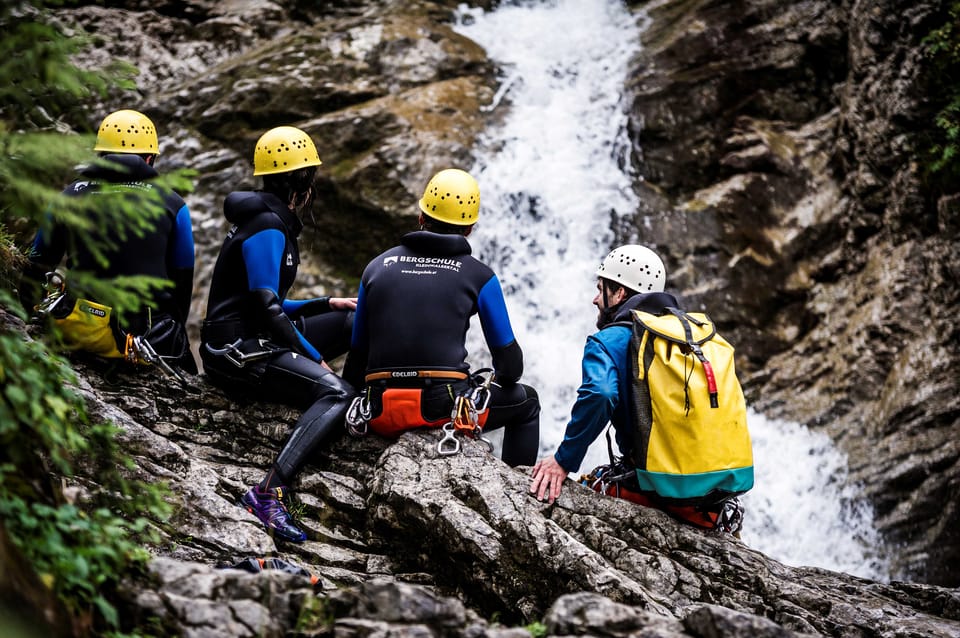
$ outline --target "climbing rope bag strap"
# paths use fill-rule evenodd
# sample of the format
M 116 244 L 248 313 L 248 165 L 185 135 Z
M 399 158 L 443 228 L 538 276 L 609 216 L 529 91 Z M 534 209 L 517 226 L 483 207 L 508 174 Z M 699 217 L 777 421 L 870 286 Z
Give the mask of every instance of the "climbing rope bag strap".
M 663 502 L 675 505 L 697 505 L 705 499 L 715 502 L 751 490 L 754 480 L 751 439 L 747 427 L 745 399 L 734 367 L 734 349 L 717 331 L 709 317 L 702 313 L 691 313 L 669 307 L 662 316 L 632 310 L 632 337 L 629 351 L 633 383 L 630 407 L 634 425 L 631 455 L 639 489 L 656 495 Z

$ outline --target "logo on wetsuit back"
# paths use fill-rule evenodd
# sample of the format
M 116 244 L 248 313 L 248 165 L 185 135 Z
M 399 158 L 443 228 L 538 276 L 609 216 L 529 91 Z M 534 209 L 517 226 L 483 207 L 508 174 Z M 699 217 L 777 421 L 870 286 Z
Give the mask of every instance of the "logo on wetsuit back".
M 386 267 L 399 262 L 405 267 L 401 270 L 405 274 L 424 275 L 436 275 L 439 270 L 447 270 L 457 272 L 461 271 L 462 261 L 456 259 L 439 257 L 426 257 L 416 256 L 400 255 L 396 256 L 385 257 L 383 264 Z

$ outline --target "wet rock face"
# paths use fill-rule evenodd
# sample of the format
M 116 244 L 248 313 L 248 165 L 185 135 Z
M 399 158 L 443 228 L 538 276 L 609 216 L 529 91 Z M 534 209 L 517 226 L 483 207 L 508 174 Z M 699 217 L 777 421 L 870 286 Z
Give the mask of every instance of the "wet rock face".
M 637 227 L 625 229 L 667 254 L 668 272 L 690 306 L 707 308 L 738 348 L 739 366 L 751 404 L 765 414 L 825 428 L 848 454 L 853 474 L 875 505 L 878 525 L 894 551 L 892 577 L 960 585 L 950 567 L 958 558 L 956 494 L 960 467 L 960 444 L 956 443 L 958 341 L 949 308 L 956 307 L 960 261 L 949 247 L 957 242 L 953 195 L 939 199 L 924 188 L 916 158 L 918 139 L 932 127 L 930 103 L 925 101 L 923 36 L 945 19 L 940 3 L 875 0 L 868 2 L 634 2 L 652 19 L 628 86 L 635 96 L 631 112 L 644 204 Z
M 478 45 L 454 33 L 449 24 L 453 4 L 409 2 L 377 3 L 215 3 L 169 3 L 155 11 L 133 2 L 120 9 L 88 6 L 57 12 L 60 20 L 93 34 L 98 44 L 83 62 L 94 66 L 125 59 L 140 68 L 139 95 L 115 95 L 99 108 L 91 108 L 91 127 L 95 127 L 103 113 L 121 107 L 143 110 L 157 123 L 161 147 L 159 169 L 189 168 L 197 172 L 194 192 L 185 196 L 193 217 L 198 249 L 197 288 L 193 307 L 194 333 L 205 306 L 206 286 L 227 224 L 222 218 L 222 201 L 229 191 L 260 187 L 252 172 L 252 150 L 259 136 L 273 126 L 293 124 L 309 132 L 323 161 L 312 214 L 306 216 L 301 286 L 305 294 L 355 294 L 344 279 L 356 280 L 369 259 L 395 243 L 400 234 L 416 228 L 418 198 L 434 171 L 450 166 L 468 166 L 474 140 L 487 121 L 481 107 L 493 98 L 493 68 Z
M 934 1 L 895 2 L 661 0 L 630 3 L 653 20 L 627 86 L 642 202 L 636 222 L 618 232 L 657 248 L 666 258 L 671 285 L 692 308 L 706 308 L 735 345 L 750 402 L 764 413 L 826 428 L 849 454 L 852 471 L 876 505 L 882 531 L 900 550 L 895 578 L 956 585 L 958 449 L 958 333 L 950 313 L 957 303 L 957 202 L 949 197 L 931 203 L 910 160 L 917 128 L 923 127 L 921 39 L 939 11 Z M 319 573 L 322 604 L 336 610 L 336 631 L 348 634 L 395 630 L 446 635 L 509 632 L 481 620 L 494 614 L 519 624 L 541 619 L 557 633 L 740 636 L 854 632 L 853 627 L 878 627 L 877 635 L 897 635 L 896 622 L 936 636 L 956 634 L 956 595 L 930 586 L 881 586 L 812 570 L 789 570 L 732 541 L 695 534 L 656 514 L 571 489 L 553 509 L 528 501 L 523 475 L 483 457 L 454 464 L 428 456 L 429 437 L 412 436 L 391 447 L 379 439 L 344 440 L 318 457 L 296 486 L 314 541 L 281 553 Z M 89 63 L 126 58 L 142 69 L 138 96 L 115 96 L 90 114 L 92 126 L 107 109 L 134 107 L 153 116 L 161 133 L 161 168 L 190 167 L 198 172 L 190 203 L 199 251 L 193 329 L 204 311 L 207 282 L 225 229 L 220 210 L 226 192 L 258 186 L 251 174 L 253 141 L 268 127 L 293 123 L 312 134 L 323 161 L 313 219 L 308 220 L 299 294 L 353 294 L 360 267 L 416 223 L 416 199 L 437 168 L 467 164 L 494 91 L 494 70 L 481 49 L 449 29 L 452 2 L 336 2 L 139 2 L 63 9 L 57 15 L 100 39 Z M 222 394 L 207 386 L 198 402 L 142 377 L 122 391 L 90 375 L 90 394 L 105 415 L 119 420 L 142 475 L 172 481 L 179 506 L 159 571 L 178 572 L 178 561 L 196 561 L 198 575 L 220 564 L 275 551 L 272 540 L 234 502 L 268 465 L 297 415 L 292 411 Z M 364 589 L 378 577 L 428 588 L 388 594 L 435 611 L 397 620 L 370 611 L 383 593 Z M 192 619 L 162 573 L 154 591 L 161 599 L 131 603 L 155 611 L 188 634 Z M 270 635 L 289 626 L 296 600 L 278 603 L 284 611 L 247 624 L 234 635 Z M 216 587 L 213 600 L 228 604 L 229 587 Z M 352 592 L 335 601 L 332 592 L 342 586 Z M 453 599 L 422 603 L 436 592 Z
M 310 536 L 304 544 L 276 544 L 237 502 L 249 485 L 261 479 L 297 417 L 296 412 L 275 404 L 226 395 L 197 376 L 188 378 L 195 391 L 185 391 L 152 371 L 106 375 L 98 368 L 80 364 L 79 373 L 93 419 L 111 418 L 120 428 L 122 445 L 132 454 L 139 479 L 167 481 L 177 508 L 165 525 L 147 578 L 125 587 L 124 618 L 164 628 L 167 636 L 282 636 L 294 631 L 341 635 L 524 636 L 523 626 L 540 621 L 551 635 L 722 637 L 851 635 L 870 625 L 873 636 L 954 636 L 960 629 L 960 598 L 955 590 L 900 583 L 885 585 L 819 569 L 786 567 L 729 537 L 711 535 L 679 523 L 660 513 L 568 483 L 555 505 L 541 503 L 528 494 L 529 468 L 510 468 L 488 453 L 482 444 L 465 439 L 460 455 L 439 456 L 437 431 L 409 432 L 396 441 L 344 435 L 310 461 L 289 493 L 291 507 Z M 316 580 L 270 566 L 255 575 L 238 568 L 247 559 L 269 556 L 311 573 Z

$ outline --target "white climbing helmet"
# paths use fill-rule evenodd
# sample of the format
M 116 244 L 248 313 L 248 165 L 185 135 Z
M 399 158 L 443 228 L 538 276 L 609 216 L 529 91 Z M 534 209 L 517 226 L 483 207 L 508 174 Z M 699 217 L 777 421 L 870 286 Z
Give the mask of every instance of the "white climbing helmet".
M 636 292 L 646 293 L 651 292 L 660 292 L 664 290 L 666 278 L 664 264 L 658 255 L 648 248 L 640 245 L 625 245 L 613 249 L 606 257 L 596 271 L 597 276 L 617 283 Z

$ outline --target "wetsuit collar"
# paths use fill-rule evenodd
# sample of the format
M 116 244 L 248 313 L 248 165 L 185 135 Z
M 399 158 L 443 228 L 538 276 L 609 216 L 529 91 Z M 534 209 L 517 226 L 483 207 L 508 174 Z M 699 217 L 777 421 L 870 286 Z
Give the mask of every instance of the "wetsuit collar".
M 112 183 L 119 183 L 149 180 L 158 176 L 157 171 L 143 160 L 140 156 L 131 154 L 106 154 L 95 162 L 84 167 L 80 171 L 83 176 L 89 179 L 106 181 Z
M 293 237 L 298 237 L 304 225 L 295 212 L 291 211 L 280 198 L 273 194 L 265 191 L 236 191 L 229 194 L 224 202 L 224 215 L 231 224 L 240 224 L 258 215 L 268 211 L 275 213 L 281 220 Z
M 470 244 L 464 236 L 456 234 L 443 234 L 426 231 L 415 231 L 405 235 L 400 239 L 403 245 L 419 253 L 441 256 L 468 255 L 472 252 Z

